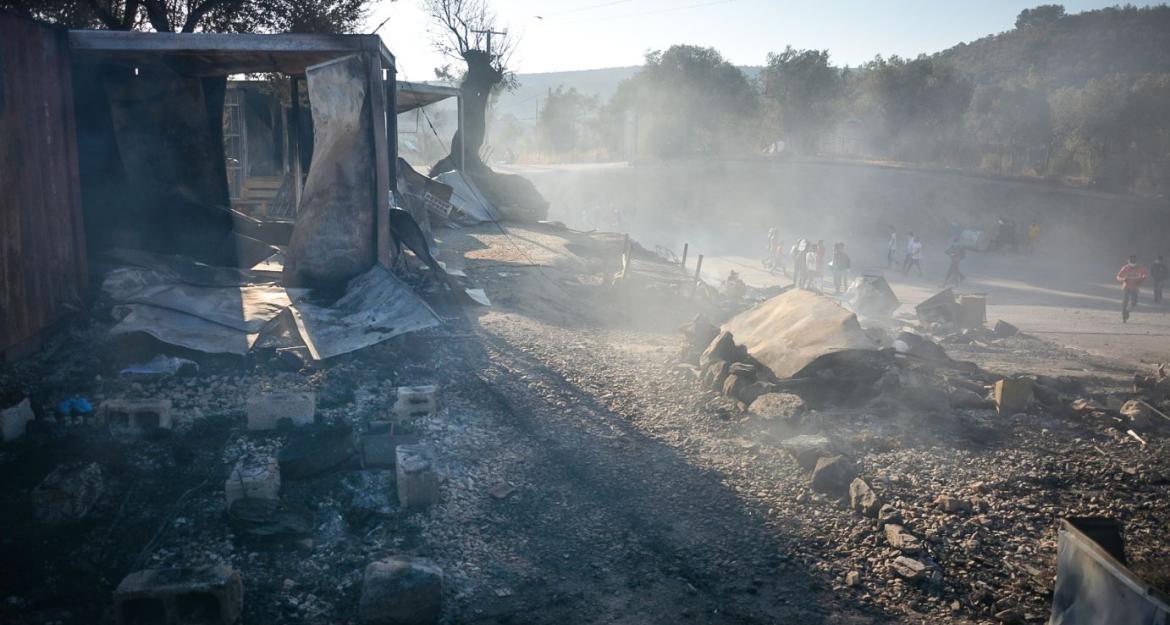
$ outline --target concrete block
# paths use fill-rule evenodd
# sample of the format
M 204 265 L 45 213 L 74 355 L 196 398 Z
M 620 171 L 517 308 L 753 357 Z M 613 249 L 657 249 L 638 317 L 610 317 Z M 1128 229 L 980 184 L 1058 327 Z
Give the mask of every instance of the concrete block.
M 997 408 L 997 412 L 1001 415 L 1010 415 L 1026 411 L 1032 396 L 1032 381 L 1024 378 L 1006 378 L 998 381 L 994 387 L 994 400 Z
M 238 622 L 242 611 L 242 583 L 239 573 L 224 564 L 193 569 L 189 568 L 149 569 L 132 573 L 122 580 L 114 594 L 114 612 L 117 625 L 232 625 Z
M 401 505 L 408 509 L 421 509 L 439 501 L 438 481 L 433 464 L 433 456 L 429 447 L 421 445 L 399 445 L 396 449 L 396 469 L 398 498 Z
M 421 386 L 401 387 L 397 388 L 397 399 L 392 409 L 394 416 L 399 420 L 414 417 L 424 417 L 433 416 L 437 410 L 437 404 L 436 397 L 437 387 L 433 385 Z
M 25 398 L 20 403 L 0 411 L 0 431 L 4 441 L 16 440 L 25 434 L 27 423 L 35 418 L 29 399 Z
M 248 429 L 255 431 L 276 429 L 281 422 L 286 420 L 294 426 L 308 425 L 313 423 L 315 414 L 315 392 L 279 392 L 275 393 L 260 393 L 247 399 L 247 417 Z
M 226 505 L 229 509 L 234 502 L 245 497 L 272 500 L 278 500 L 281 483 L 280 478 L 280 471 L 276 458 L 272 456 L 260 457 L 262 458 L 242 459 L 237 462 L 225 484 L 225 491 Z
M 443 573 L 439 567 L 428 560 L 408 557 L 392 557 L 371 563 L 366 567 L 359 607 L 359 620 L 362 625 L 433 625 L 438 623 L 441 612 Z
M 99 412 L 100 419 L 115 433 L 135 436 L 144 434 L 159 428 L 171 429 L 173 424 L 172 403 L 169 399 L 112 399 L 102 403 Z

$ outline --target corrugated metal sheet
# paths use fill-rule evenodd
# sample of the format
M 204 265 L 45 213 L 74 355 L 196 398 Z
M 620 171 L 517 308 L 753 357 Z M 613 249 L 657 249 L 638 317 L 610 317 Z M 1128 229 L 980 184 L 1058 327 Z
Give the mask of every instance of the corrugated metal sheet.
M 16 17 L 0 16 L 0 350 L 5 350 L 31 338 L 78 303 L 86 285 L 85 241 L 82 223 L 68 43 L 64 31 L 46 28 Z

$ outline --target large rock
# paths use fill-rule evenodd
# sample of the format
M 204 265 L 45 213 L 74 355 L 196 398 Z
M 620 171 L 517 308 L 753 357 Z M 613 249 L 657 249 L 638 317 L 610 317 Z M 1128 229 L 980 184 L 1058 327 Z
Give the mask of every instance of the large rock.
M 702 387 L 712 390 L 721 391 L 728 374 L 728 370 L 729 362 L 722 360 L 710 362 L 703 370 L 701 381 Z
M 686 342 L 690 346 L 699 350 L 705 349 L 719 334 L 719 328 L 713 324 L 703 315 L 699 314 L 690 322 L 680 328 Z
M 359 606 L 359 620 L 364 625 L 432 625 L 438 622 L 441 610 L 443 571 L 429 560 L 406 557 L 392 557 L 369 564 L 366 569 Z
M 760 418 L 769 420 L 796 421 L 805 411 L 806 407 L 804 402 L 799 396 L 789 393 L 767 393 L 760 396 L 750 403 L 749 411 Z
M 881 500 L 877 494 L 867 482 L 860 477 L 854 479 L 849 485 L 850 503 L 852 509 L 868 517 L 876 517 L 882 506 Z
M 35 416 L 28 398 L 24 398 L 20 403 L 0 411 L 0 432 L 4 441 L 12 441 L 24 436 L 28 422 L 34 420 Z
M 39 522 L 51 525 L 59 525 L 82 520 L 89 512 L 104 492 L 104 482 L 100 466 L 96 462 L 84 465 L 59 467 L 47 476 L 32 492 L 32 499 L 34 515 Z
M 780 446 L 789 453 L 801 467 L 807 470 L 814 468 L 820 458 L 834 455 L 833 446 L 828 438 L 820 435 L 800 435 L 784 440 Z
M 899 556 L 892 564 L 893 571 L 898 575 L 904 578 L 912 580 L 917 580 L 926 578 L 929 574 L 930 567 L 924 562 L 904 556 Z
M 726 331 L 722 331 L 711 341 L 703 352 L 700 357 L 699 363 L 701 367 L 705 367 L 712 363 L 719 361 L 735 362 L 743 359 L 743 353 L 742 349 L 736 346 L 732 333 Z
M 731 373 L 726 378 L 722 387 L 722 394 L 728 397 L 739 399 L 744 390 L 750 385 L 750 382 L 741 375 L 737 374 Z
M 837 456 L 821 457 L 816 463 L 811 479 L 812 489 L 829 494 L 837 494 L 845 492 L 857 474 L 851 463 L 844 456 Z

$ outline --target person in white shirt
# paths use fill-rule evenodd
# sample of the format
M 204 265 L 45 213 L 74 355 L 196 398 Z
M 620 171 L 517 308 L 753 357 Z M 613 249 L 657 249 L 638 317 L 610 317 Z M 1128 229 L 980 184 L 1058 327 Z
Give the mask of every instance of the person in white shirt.
M 889 233 L 889 237 L 887 253 L 887 269 L 892 268 L 895 264 L 896 260 L 897 240 L 896 228 L 891 224 L 888 228 Z
M 903 273 L 907 276 L 911 267 L 917 267 L 920 277 L 923 273 L 921 264 L 923 243 L 912 232 L 908 232 L 908 236 L 907 253 L 903 268 Z

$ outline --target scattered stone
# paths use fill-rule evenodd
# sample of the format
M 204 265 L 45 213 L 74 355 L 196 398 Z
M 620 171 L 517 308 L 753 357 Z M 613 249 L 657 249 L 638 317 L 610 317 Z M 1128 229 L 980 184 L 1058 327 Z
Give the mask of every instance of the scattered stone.
M 63 466 L 56 469 L 32 490 L 33 515 L 41 524 L 58 525 L 79 521 L 87 515 L 104 491 L 104 482 L 100 465 L 92 462 L 85 465 Z
M 437 411 L 437 402 L 436 398 L 437 388 L 434 384 L 420 386 L 398 387 L 396 401 L 392 409 L 394 416 L 400 421 L 411 418 L 420 418 L 433 417 Z
M 12 441 L 24 436 L 28 422 L 34 420 L 35 416 L 32 410 L 29 398 L 24 398 L 20 403 L 0 411 L 0 431 L 4 441 Z
M 837 456 L 823 457 L 817 460 L 811 479 L 812 488 L 817 491 L 832 494 L 841 493 L 847 490 L 852 480 L 856 477 L 856 473 L 850 462 L 843 456 Z
M 433 467 L 433 457 L 429 447 L 421 445 L 399 445 L 397 449 L 397 460 L 396 465 L 398 498 L 402 507 L 409 509 L 421 509 L 438 502 L 439 498 L 438 480 Z
M 807 470 L 813 469 L 820 458 L 833 455 L 833 446 L 827 437 L 819 435 L 801 435 L 784 440 L 781 445 L 797 462 L 799 466 Z
M 112 432 L 123 435 L 138 436 L 160 429 L 172 429 L 172 402 L 168 399 L 112 399 L 102 403 L 99 412 L 99 416 Z
M 1025 378 L 1005 378 L 996 382 L 994 389 L 994 399 L 998 412 L 1002 417 L 1026 411 L 1032 395 L 1032 381 Z
M 237 462 L 225 484 L 226 505 L 229 510 L 233 502 L 246 497 L 261 499 L 278 500 L 280 487 L 280 469 L 275 457 L 267 456 L 258 458 L 242 459 Z
M 972 502 L 948 495 L 939 495 L 934 502 L 936 506 L 945 512 L 953 514 L 958 513 L 966 513 L 972 511 Z
M 993 334 L 999 338 L 1008 338 L 1016 335 L 1019 333 L 1019 329 L 1014 325 L 1003 320 L 998 320 L 993 329 Z
M 768 420 L 778 420 L 790 422 L 799 418 L 804 412 L 806 408 L 803 399 L 792 393 L 767 393 L 759 396 L 749 404 L 749 411 L 760 418 Z
M 924 579 L 927 575 L 929 569 L 928 565 L 918 560 L 904 556 L 899 556 L 894 561 L 892 565 L 893 571 L 898 575 L 904 578 L 912 580 Z
M 907 531 L 902 525 L 893 523 L 887 523 L 884 527 L 884 533 L 887 543 L 892 547 L 907 554 L 913 554 L 921 551 L 922 545 L 921 541 L 915 536 Z
M 877 494 L 865 480 L 859 477 L 854 479 L 849 486 L 850 502 L 851 508 L 865 516 L 872 517 L 877 516 L 882 504 Z
M 316 397 L 314 392 L 282 392 L 278 393 L 262 393 L 248 398 L 246 404 L 248 429 L 253 431 L 272 430 L 277 428 L 281 423 L 286 422 L 294 426 L 305 426 L 313 423 L 316 409 Z
M 119 625 L 156 624 L 186 625 L 191 624 L 220 625 L 232 625 L 238 622 L 242 613 L 243 589 L 240 574 L 226 564 L 194 569 L 186 568 L 151 569 L 134 572 L 123 579 L 114 592 L 114 607 L 115 619 Z
M 438 622 L 441 610 L 443 571 L 429 560 L 399 556 L 371 563 L 366 567 L 359 607 L 359 620 L 364 625 L 432 625 Z
M 877 517 L 879 524 L 898 524 L 902 523 L 903 519 L 901 512 L 889 503 L 881 505 L 881 506 L 877 514 Z

